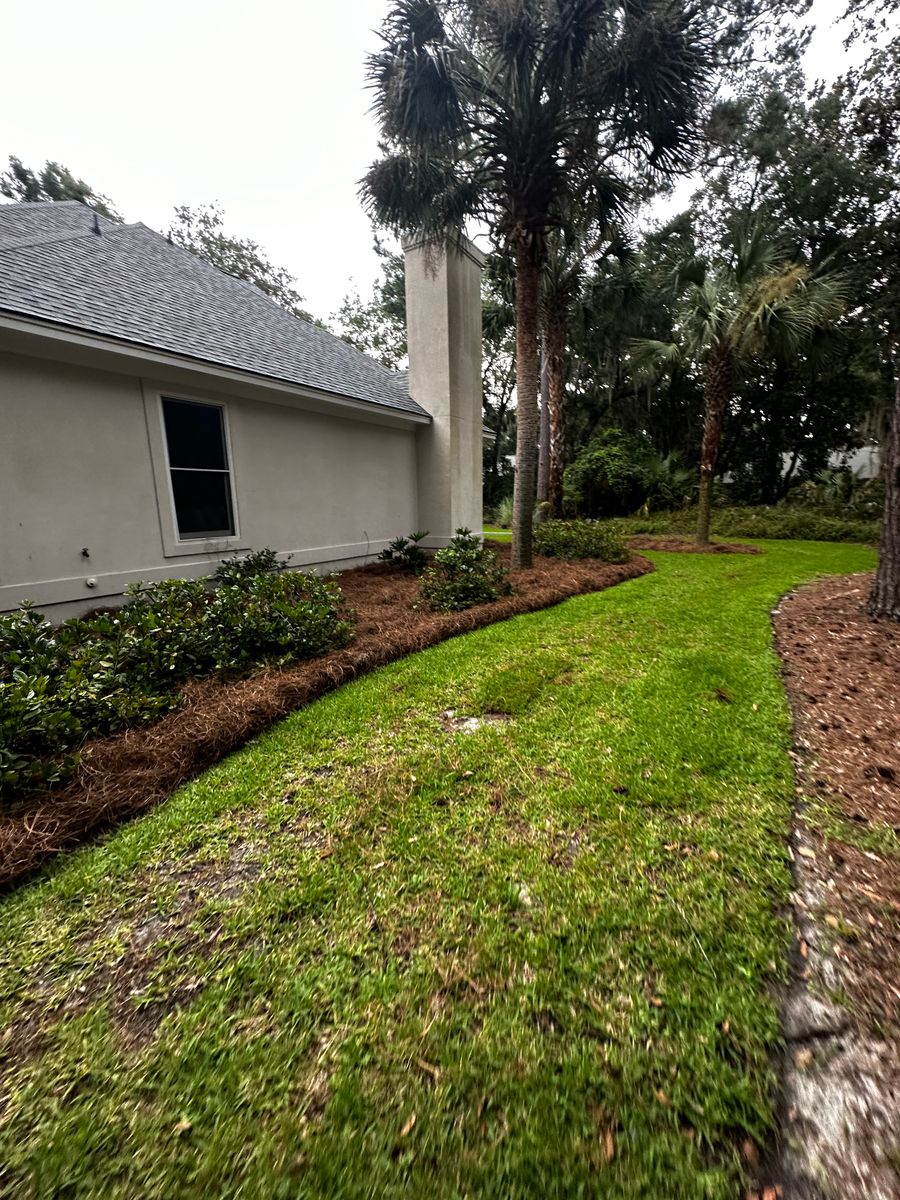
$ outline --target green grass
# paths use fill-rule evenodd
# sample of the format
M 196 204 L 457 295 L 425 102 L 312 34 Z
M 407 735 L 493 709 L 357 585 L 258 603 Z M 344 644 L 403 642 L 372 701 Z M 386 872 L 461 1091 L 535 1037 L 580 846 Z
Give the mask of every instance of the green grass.
M 782 975 L 787 931 L 777 913 L 790 888 L 785 849 L 792 797 L 788 716 L 771 645 L 769 610 L 784 591 L 818 574 L 865 569 L 874 557 L 863 547 L 781 542 L 757 556 L 654 555 L 659 571 L 609 591 L 473 633 L 381 670 L 303 710 L 98 846 L 79 851 L 4 902 L 0 923 L 0 994 L 9 1070 L 0 1128 L 0 1194 L 33 1197 L 435 1197 L 729 1198 L 739 1194 L 741 1138 L 765 1138 L 771 1117 L 770 1049 L 778 1034 L 770 987 Z M 470 733 L 448 731 L 445 710 L 511 713 Z
M 494 526 L 485 524 L 483 528 L 484 537 L 499 541 L 511 541 L 512 533 L 510 529 L 505 529 L 498 526 Z

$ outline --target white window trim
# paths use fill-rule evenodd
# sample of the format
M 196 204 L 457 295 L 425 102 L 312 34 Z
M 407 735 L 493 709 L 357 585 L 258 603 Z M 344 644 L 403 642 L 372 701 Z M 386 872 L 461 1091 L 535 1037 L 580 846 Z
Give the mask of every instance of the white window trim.
M 248 548 L 248 543 L 242 535 L 235 476 L 236 470 L 232 446 L 228 404 L 222 401 L 194 395 L 183 394 L 176 389 L 154 387 L 152 391 L 144 391 L 145 412 L 156 490 L 164 558 L 205 554 L 218 555 Z M 182 538 L 179 533 L 172 483 L 163 407 L 163 399 L 216 407 L 221 409 L 235 534 L 216 537 Z

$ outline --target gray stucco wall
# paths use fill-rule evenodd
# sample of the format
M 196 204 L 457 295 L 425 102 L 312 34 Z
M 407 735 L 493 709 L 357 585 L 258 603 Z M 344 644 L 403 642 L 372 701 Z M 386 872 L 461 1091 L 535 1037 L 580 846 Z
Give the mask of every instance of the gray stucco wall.
M 417 527 L 416 430 L 215 391 L 171 380 L 158 380 L 0 351 L 0 612 L 29 598 L 57 619 L 118 599 L 128 582 L 207 573 L 224 554 L 267 546 L 295 554 L 291 566 L 329 570 L 369 562 L 390 539 Z M 167 486 L 159 405 L 159 393 L 224 404 L 227 415 L 238 526 L 236 538 L 178 544 Z

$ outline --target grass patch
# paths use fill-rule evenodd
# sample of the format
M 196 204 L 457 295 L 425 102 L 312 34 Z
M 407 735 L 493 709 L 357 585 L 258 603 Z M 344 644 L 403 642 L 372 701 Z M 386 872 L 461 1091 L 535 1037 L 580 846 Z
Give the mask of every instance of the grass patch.
M 485 538 L 496 541 L 511 541 L 512 537 L 512 530 L 503 528 L 497 526 L 485 525 L 483 528 L 483 533 Z
M 771 645 L 769 610 L 784 591 L 818 574 L 866 569 L 874 556 L 859 547 L 772 542 L 761 556 L 654 555 L 659 571 L 609 591 L 476 632 L 380 670 L 303 710 L 102 844 L 74 853 L 4 902 L 0 920 L 0 987 L 7 1073 L 0 1138 L 0 1191 L 38 1197 L 489 1197 L 734 1198 L 742 1173 L 740 1139 L 765 1137 L 771 1118 L 769 1051 L 778 1027 L 768 988 L 783 969 L 786 930 L 775 912 L 790 890 L 784 842 L 792 804 L 788 714 Z M 446 711 L 507 711 L 512 719 L 449 733 L 440 720 Z
M 825 838 L 851 845 L 862 851 L 888 856 L 900 857 L 900 833 L 892 826 L 874 822 L 861 824 L 847 816 L 842 809 L 840 799 L 818 794 L 807 794 L 805 798 L 806 809 L 805 818 L 807 823 Z

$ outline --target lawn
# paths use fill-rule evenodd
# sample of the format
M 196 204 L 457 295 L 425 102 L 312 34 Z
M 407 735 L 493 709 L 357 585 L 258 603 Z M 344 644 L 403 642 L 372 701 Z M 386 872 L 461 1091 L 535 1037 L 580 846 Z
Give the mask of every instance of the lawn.
M 483 527 L 483 531 L 485 538 L 496 541 L 511 541 L 512 534 L 510 529 L 505 529 L 498 526 L 494 526 L 485 524 Z
M 765 1139 L 771 1116 L 770 1049 L 778 1035 L 771 988 L 783 974 L 787 929 L 777 913 L 789 890 L 785 845 L 792 800 L 788 715 L 771 644 L 769 612 L 781 593 L 818 574 L 869 568 L 873 553 L 852 545 L 767 542 L 763 556 L 654 555 L 657 573 L 465 636 L 380 670 L 301 711 L 100 845 L 77 852 L 4 901 L 0 922 L 0 984 L 7 1076 L 0 1105 L 0 1193 L 36 1197 L 525 1197 L 736 1197 L 745 1138 Z M 456 728 L 463 717 L 494 714 L 474 731 Z

